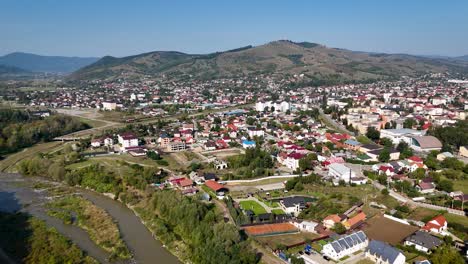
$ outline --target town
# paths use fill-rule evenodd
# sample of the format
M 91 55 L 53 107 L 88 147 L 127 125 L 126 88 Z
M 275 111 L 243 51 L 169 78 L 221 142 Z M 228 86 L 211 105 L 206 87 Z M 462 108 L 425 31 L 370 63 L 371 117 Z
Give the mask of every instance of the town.
M 59 85 L 54 89 L 8 89 L 0 90 L 5 101 L 26 105 L 34 114 L 43 118 L 59 113 L 77 117 L 92 128 L 54 138 L 55 142 L 69 146 L 76 157 L 67 166 L 67 170 L 81 169 L 99 164 L 110 169 L 123 165 L 159 168 L 145 183 L 144 191 L 159 192 L 171 190 L 215 206 L 226 222 L 235 226 L 249 237 L 262 255 L 265 263 L 431 263 L 432 258 L 441 258 L 444 250 L 467 257 L 467 223 L 465 202 L 468 198 L 468 125 L 466 118 L 468 107 L 468 83 L 446 74 L 428 74 L 415 78 L 359 84 L 290 88 L 301 76 L 284 77 L 261 75 L 254 78 L 237 78 L 206 81 L 176 81 L 168 79 L 119 80 L 111 82 L 82 83 L 75 88 Z M 9 82 L 11 88 L 22 82 Z M 64 158 L 69 161 L 71 153 Z M 142 177 L 137 173 L 131 177 Z

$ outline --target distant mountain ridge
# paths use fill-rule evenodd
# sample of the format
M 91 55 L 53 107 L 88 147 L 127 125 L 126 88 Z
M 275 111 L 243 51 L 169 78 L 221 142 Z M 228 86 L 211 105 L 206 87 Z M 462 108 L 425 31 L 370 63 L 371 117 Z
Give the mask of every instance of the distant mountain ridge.
M 232 50 L 207 54 L 189 54 L 173 51 L 158 51 L 120 58 L 108 56 L 71 74 L 69 80 L 117 79 L 123 76 L 127 78 L 136 78 L 144 76 L 165 76 L 171 78 L 182 78 L 211 79 L 227 77 L 255 75 L 265 73 L 277 75 L 301 75 L 305 79 L 313 81 L 329 83 L 338 83 L 348 81 L 356 81 L 394 78 L 405 75 L 412 76 L 422 73 L 443 72 L 452 70 L 461 71 L 468 71 L 468 63 L 452 60 L 429 58 L 404 54 L 392 54 L 361 52 L 357 52 L 344 49 L 330 48 L 320 44 L 307 42 L 295 42 L 287 40 L 280 40 L 257 46 L 248 46 Z
M 0 57 L 0 65 L 9 66 L 23 69 L 27 71 L 35 72 L 54 73 L 70 73 L 75 71 L 81 68 L 96 62 L 100 58 L 95 58 L 91 57 L 87 58 L 76 57 L 54 56 L 45 56 L 28 53 L 19 52 L 15 52 Z
M 28 71 L 17 67 L 4 65 L 0 65 L 0 75 L 13 74 L 20 74 L 31 73 Z

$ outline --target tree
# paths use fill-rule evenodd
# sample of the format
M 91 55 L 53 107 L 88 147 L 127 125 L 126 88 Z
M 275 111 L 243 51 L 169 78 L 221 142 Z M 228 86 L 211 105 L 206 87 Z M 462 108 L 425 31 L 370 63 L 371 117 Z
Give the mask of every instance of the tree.
M 346 232 L 346 228 L 345 227 L 342 223 L 338 222 L 339 223 L 335 223 L 332 229 L 332 230 L 338 234 L 344 234 Z
M 304 187 L 302 183 L 301 182 L 297 182 L 294 187 L 294 190 L 297 191 L 303 191 L 304 189 Z
M 388 138 L 381 138 L 380 140 L 380 144 L 388 148 L 392 148 L 394 146 L 392 140 Z
M 417 125 L 417 121 L 415 119 L 411 118 L 407 118 L 403 123 L 403 127 L 405 128 L 409 128 L 410 129 Z
M 388 162 L 390 159 L 390 152 L 387 148 L 383 149 L 380 153 L 378 157 L 378 160 L 382 162 Z
M 433 264 L 464 264 L 465 262 L 463 258 L 458 252 L 458 251 L 453 248 L 449 245 L 446 245 L 439 247 L 430 255 L 430 259 Z
M 444 180 L 439 181 L 439 183 L 437 185 L 438 189 L 439 189 L 446 192 L 452 192 L 453 190 L 453 182 L 449 180 L 444 179 Z
M 368 127 L 367 129 L 366 136 L 370 139 L 375 141 L 379 139 L 380 137 L 380 131 L 379 131 L 374 127 Z
M 410 174 L 413 178 L 420 179 L 424 178 L 426 173 L 425 169 L 423 168 L 417 168 L 415 171 Z
M 381 190 L 381 194 L 385 196 L 389 195 L 389 192 L 387 188 L 385 188 Z

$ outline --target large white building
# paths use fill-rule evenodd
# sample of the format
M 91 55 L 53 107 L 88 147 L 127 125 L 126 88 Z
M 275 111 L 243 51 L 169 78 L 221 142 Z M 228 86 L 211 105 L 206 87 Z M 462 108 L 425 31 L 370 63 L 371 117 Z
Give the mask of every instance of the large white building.
M 342 258 L 350 255 L 358 251 L 362 250 L 366 248 L 368 244 L 368 239 L 363 231 L 360 231 L 344 236 L 334 241 L 324 245 L 321 253 L 326 256 L 336 261 L 340 260 Z
M 340 163 L 333 163 L 328 166 L 329 172 L 328 170 L 328 175 L 332 177 L 335 181 L 343 180 L 346 182 L 350 182 L 351 178 L 355 178 L 356 177 L 356 173 L 350 168 Z
M 130 132 L 126 132 L 126 133 L 119 134 L 118 137 L 119 144 L 121 144 L 124 149 L 135 147 L 139 146 L 138 141 L 138 137 L 134 134 Z
M 399 141 L 403 141 L 411 145 L 411 137 L 416 136 L 424 136 L 426 132 L 426 131 L 422 130 L 406 129 L 384 129 L 380 130 L 380 138 L 387 138 L 391 140 L 395 144 L 401 143 Z
M 102 109 L 105 110 L 109 110 L 111 111 L 116 109 L 117 108 L 117 104 L 114 102 L 103 102 L 102 105 L 103 105 Z
M 279 103 L 280 102 L 273 102 L 271 101 L 267 102 L 263 102 L 259 101 L 261 102 L 257 102 L 255 106 L 256 111 L 262 112 L 265 111 L 270 111 L 274 110 L 276 112 L 285 112 L 291 109 L 290 108 L 290 103 L 284 101 Z M 272 108 L 273 106 L 273 110 Z

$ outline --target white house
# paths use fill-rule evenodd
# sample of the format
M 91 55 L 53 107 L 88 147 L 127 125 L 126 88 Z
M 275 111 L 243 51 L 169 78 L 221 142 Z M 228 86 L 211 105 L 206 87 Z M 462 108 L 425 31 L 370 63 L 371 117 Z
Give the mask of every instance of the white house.
M 310 221 L 292 221 L 292 224 L 302 231 L 307 232 L 317 233 L 316 232 L 315 228 L 318 226 L 318 223 Z
M 431 232 L 439 234 L 446 235 L 447 226 L 447 222 L 444 216 L 442 215 L 438 215 L 440 216 L 437 216 L 425 224 L 422 228 L 423 231 Z
M 297 170 L 299 167 L 299 163 L 300 159 L 304 157 L 304 155 L 300 153 L 296 152 L 291 152 L 293 153 L 288 154 L 286 158 L 285 160 L 284 158 L 283 164 L 287 167 L 293 170 Z
M 423 252 L 428 253 L 439 246 L 443 243 L 443 241 L 432 235 L 426 232 L 418 231 L 406 238 L 404 244 L 407 246 L 415 246 L 415 250 L 416 249 Z
M 346 182 L 349 182 L 351 178 L 355 178 L 356 177 L 356 173 L 350 168 L 342 164 L 338 163 L 333 163 L 328 166 L 329 172 L 328 170 L 328 175 L 334 178 L 336 181 L 343 180 Z
M 305 208 L 305 201 L 304 197 L 296 196 L 292 197 L 287 197 L 280 201 L 280 206 L 282 210 L 289 214 L 293 215 L 297 217 L 301 211 Z
M 365 257 L 376 263 L 387 264 L 405 264 L 406 258 L 400 251 L 393 247 L 381 241 L 376 240 L 372 240 L 369 244 L 368 248 L 365 253 Z
M 259 137 L 263 137 L 264 135 L 264 131 L 261 129 L 253 128 L 249 128 L 248 130 L 248 134 L 250 138 L 252 138 L 256 136 Z
M 119 144 L 121 144 L 124 149 L 130 148 L 132 147 L 136 147 L 139 145 L 138 142 L 138 138 L 134 133 L 130 132 L 126 132 L 118 135 L 118 140 Z
M 348 256 L 358 251 L 362 250 L 366 248 L 368 244 L 368 239 L 366 235 L 365 235 L 363 231 L 360 231 L 344 236 L 338 239 L 323 246 L 321 253 L 326 256 L 336 261 L 337 261 L 346 256 Z
M 381 130 L 380 131 L 380 138 L 387 138 L 391 140 L 394 144 L 398 144 L 401 140 L 409 144 L 407 145 L 411 145 L 411 136 L 424 136 L 426 132 L 426 131 L 422 130 L 406 129 L 383 129 Z

